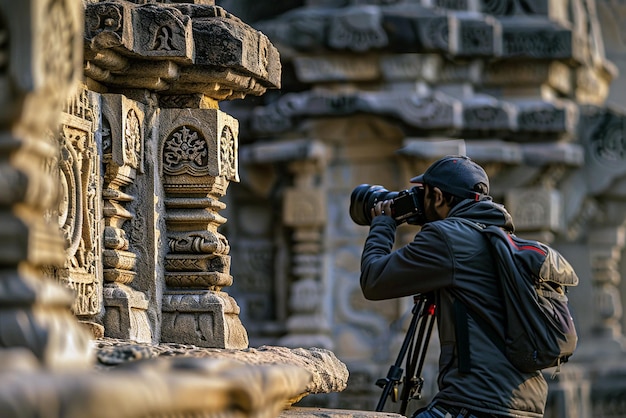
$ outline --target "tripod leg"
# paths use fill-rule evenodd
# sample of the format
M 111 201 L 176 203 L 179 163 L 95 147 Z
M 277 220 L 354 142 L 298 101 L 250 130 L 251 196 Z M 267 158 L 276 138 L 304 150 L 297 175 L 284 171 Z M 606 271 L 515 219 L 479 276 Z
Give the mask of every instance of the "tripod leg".
M 401 401 L 400 414 L 404 415 L 408 406 L 408 402 L 412 399 L 419 399 L 421 396 L 421 392 L 423 384 L 423 379 L 421 376 L 424 363 L 435 320 L 435 303 L 430 297 L 426 302 L 428 304 L 422 314 L 419 330 L 416 340 L 415 352 L 411 358 L 407 358 L 407 369 L 401 396 Z
M 416 333 L 418 323 L 424 309 L 425 299 L 422 297 L 415 296 L 414 299 L 413 316 L 406 335 L 395 363 L 391 366 L 386 377 L 382 379 L 378 379 L 376 384 L 384 389 L 376 408 L 376 412 L 381 412 L 392 390 L 396 388 L 402 376 L 403 370 L 401 366 L 409 348 L 413 344 L 413 340 Z

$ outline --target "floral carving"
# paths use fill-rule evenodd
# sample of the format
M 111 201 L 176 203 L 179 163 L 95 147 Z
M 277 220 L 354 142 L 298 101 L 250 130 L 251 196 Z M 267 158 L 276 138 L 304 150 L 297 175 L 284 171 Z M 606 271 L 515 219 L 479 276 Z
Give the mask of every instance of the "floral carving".
M 163 165 L 165 174 L 173 175 L 188 174 L 198 176 L 208 174 L 208 146 L 202 134 L 192 127 L 183 125 L 171 134 L 165 142 L 163 153 Z
M 110 31 L 114 32 L 120 29 L 122 22 L 122 16 L 120 11 L 117 6 L 107 4 L 103 4 L 96 7 L 95 13 L 96 19 L 93 20 L 92 31 L 97 33 L 104 31 Z

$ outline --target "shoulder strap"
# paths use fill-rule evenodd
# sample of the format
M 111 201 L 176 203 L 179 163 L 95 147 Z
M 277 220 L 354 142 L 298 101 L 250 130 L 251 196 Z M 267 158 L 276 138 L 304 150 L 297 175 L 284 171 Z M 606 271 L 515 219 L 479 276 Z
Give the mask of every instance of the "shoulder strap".
M 468 319 L 468 314 L 474 320 L 489 339 L 493 341 L 501 352 L 506 354 L 505 342 L 502 336 L 498 333 L 494 327 L 482 318 L 479 314 L 475 312 L 457 297 L 456 297 L 453 305 L 455 321 L 455 333 L 458 355 L 458 364 L 459 372 L 466 373 L 470 371 L 471 367 L 469 351 L 470 344 L 469 340 Z M 486 225 L 467 219 L 458 217 L 450 217 L 473 227 L 483 233 L 485 232 Z M 495 256 L 492 245 L 489 239 L 485 236 L 487 242 L 492 253 Z

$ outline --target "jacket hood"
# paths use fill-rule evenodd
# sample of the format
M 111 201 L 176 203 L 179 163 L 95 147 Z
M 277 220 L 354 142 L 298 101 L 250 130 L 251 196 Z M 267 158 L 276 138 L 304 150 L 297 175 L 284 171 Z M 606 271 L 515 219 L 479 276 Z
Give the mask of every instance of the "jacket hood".
M 470 199 L 465 199 L 452 208 L 448 216 L 453 217 L 451 216 L 469 219 L 487 225 L 494 225 L 502 228 L 511 233 L 515 230 L 514 224 L 511 216 L 502 204 L 495 203 L 490 199 L 482 200 L 478 202 Z

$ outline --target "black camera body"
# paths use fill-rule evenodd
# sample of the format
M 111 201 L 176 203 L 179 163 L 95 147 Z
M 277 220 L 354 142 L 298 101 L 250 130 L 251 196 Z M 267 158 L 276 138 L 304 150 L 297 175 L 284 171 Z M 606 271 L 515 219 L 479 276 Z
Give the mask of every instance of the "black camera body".
M 361 184 L 354 189 L 351 195 L 350 208 L 350 215 L 352 220 L 359 225 L 370 225 L 372 220 L 371 210 L 378 201 L 391 200 L 392 218 L 399 224 L 406 222 L 409 224 L 422 225 L 426 222 L 424 211 L 424 188 L 421 186 L 416 186 L 410 189 L 399 191 L 390 191 L 379 185 Z

